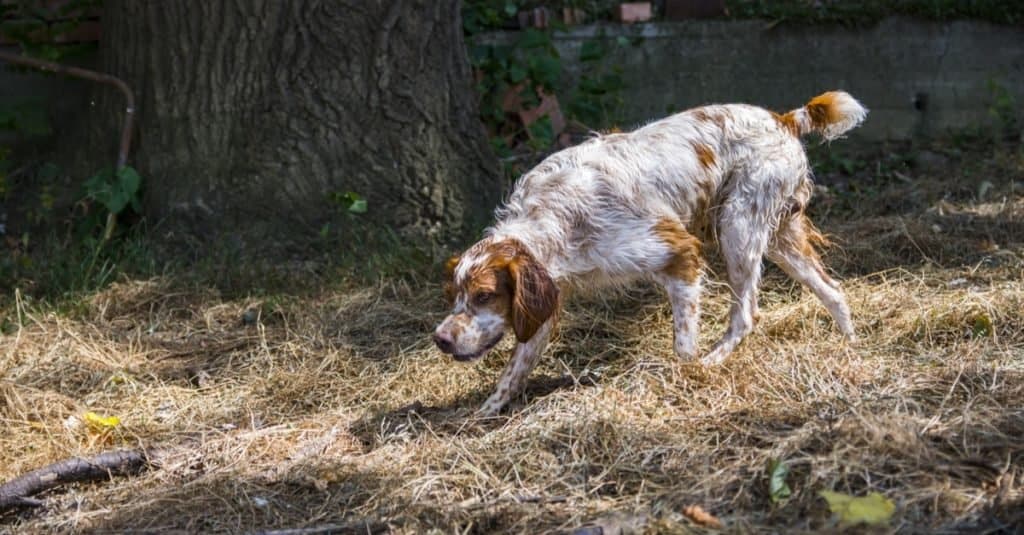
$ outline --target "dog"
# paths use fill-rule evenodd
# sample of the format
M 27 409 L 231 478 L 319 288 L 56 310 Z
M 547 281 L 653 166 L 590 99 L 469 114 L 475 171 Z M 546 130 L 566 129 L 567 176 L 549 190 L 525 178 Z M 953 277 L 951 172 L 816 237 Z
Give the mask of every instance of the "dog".
M 845 91 L 830 91 L 814 98 L 801 108 L 780 114 L 746 104 L 710 105 L 687 110 L 628 133 L 600 135 L 551 155 L 519 179 L 505 204 L 496 211 L 497 223 L 485 231 L 483 239 L 446 263 L 445 294 L 453 309 L 432 334 L 437 348 L 459 361 L 477 360 L 496 345 L 510 326 L 518 342 L 514 354 L 479 413 L 494 416 L 520 391 L 545 348 L 557 320 L 563 291 L 576 288 L 594 289 L 642 278 L 653 279 L 666 289 L 673 313 L 675 353 L 684 361 L 696 360 L 703 261 L 700 236 L 709 235 L 718 241 L 733 296 L 727 331 L 700 361 L 707 366 L 721 364 L 754 327 L 758 312 L 757 295 L 763 257 L 769 258 L 794 279 L 809 288 L 826 307 L 843 336 L 856 338 L 849 310 L 838 283 L 827 274 L 815 249 L 826 241 L 804 213 L 814 186 L 801 137 L 814 132 L 830 142 L 863 122 L 868 110 Z

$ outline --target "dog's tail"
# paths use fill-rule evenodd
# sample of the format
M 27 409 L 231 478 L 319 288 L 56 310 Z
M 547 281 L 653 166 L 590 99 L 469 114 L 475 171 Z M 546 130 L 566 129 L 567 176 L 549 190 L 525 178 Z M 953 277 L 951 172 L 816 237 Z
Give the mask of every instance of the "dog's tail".
M 859 125 L 866 117 L 868 110 L 849 94 L 843 91 L 830 91 L 815 97 L 805 106 L 778 116 L 781 123 L 799 137 L 816 131 L 827 140 L 831 141 Z

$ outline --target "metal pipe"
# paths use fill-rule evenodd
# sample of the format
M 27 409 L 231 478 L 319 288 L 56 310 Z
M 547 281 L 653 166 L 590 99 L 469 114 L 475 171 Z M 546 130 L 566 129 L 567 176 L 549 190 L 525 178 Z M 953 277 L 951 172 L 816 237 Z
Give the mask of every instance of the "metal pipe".
M 36 68 L 42 70 L 89 80 L 114 86 L 122 92 L 126 100 L 125 116 L 122 128 L 121 138 L 116 170 L 126 165 L 132 137 L 135 109 L 135 102 L 133 93 L 129 86 L 122 80 L 114 76 L 86 69 L 31 58 L 0 50 L 0 60 L 12 63 Z
M 122 129 L 118 155 L 115 169 L 115 173 L 127 165 L 128 154 L 130 150 L 135 111 L 135 102 L 132 90 L 124 81 L 117 77 L 111 75 L 90 70 L 56 63 L 23 56 L 6 51 L 0 50 L 0 59 L 7 62 L 65 75 L 89 80 L 114 86 L 122 92 L 126 100 L 125 114 Z M 107 241 L 112 234 L 116 223 L 116 214 L 109 214 L 103 241 Z

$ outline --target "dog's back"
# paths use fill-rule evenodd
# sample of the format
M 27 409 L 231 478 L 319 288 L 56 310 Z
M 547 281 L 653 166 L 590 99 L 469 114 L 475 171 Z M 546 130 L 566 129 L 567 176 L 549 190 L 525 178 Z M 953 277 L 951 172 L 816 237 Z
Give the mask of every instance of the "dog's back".
M 650 231 L 658 221 L 671 220 L 696 236 L 706 227 L 720 228 L 720 219 L 728 213 L 742 214 L 748 225 L 774 229 L 787 211 L 802 210 L 811 195 L 807 160 L 799 136 L 814 131 L 832 139 L 859 123 L 867 112 L 847 93 L 833 92 L 815 98 L 806 106 L 782 115 L 745 104 L 710 105 L 685 111 L 649 124 L 631 133 L 601 135 L 551 156 L 520 179 L 506 206 L 498 211 L 499 224 L 491 233 L 509 236 L 528 234 L 550 254 L 552 273 L 571 281 L 594 285 L 621 280 L 657 269 L 660 259 L 652 251 L 659 239 Z

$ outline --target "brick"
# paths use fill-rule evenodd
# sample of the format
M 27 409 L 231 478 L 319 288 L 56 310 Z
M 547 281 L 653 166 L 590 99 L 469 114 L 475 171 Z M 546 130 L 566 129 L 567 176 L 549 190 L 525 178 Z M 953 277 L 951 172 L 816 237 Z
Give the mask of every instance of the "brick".
M 577 8 L 570 8 L 562 8 L 562 22 L 567 25 L 575 25 L 584 23 L 586 19 L 586 13 L 583 9 Z
M 652 8 L 650 2 L 632 2 L 630 3 L 623 3 L 618 6 L 615 11 L 615 19 L 624 23 L 648 22 L 652 17 Z

